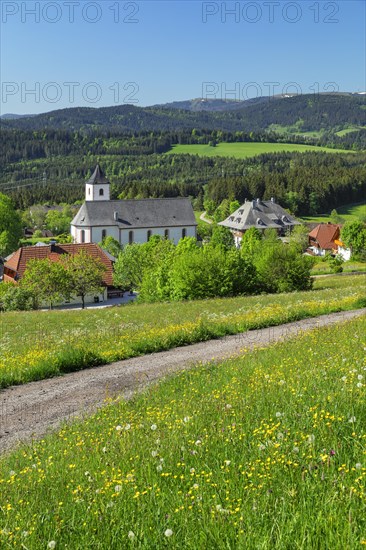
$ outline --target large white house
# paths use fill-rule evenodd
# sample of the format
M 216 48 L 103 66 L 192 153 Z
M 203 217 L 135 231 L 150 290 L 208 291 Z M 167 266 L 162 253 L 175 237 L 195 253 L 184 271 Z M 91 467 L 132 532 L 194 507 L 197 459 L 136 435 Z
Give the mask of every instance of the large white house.
M 129 200 L 110 200 L 110 183 L 103 173 L 98 163 L 92 176 L 86 183 L 86 194 L 84 203 L 71 223 L 71 234 L 75 243 L 99 243 L 107 236 L 113 236 L 121 245 L 146 242 L 155 234 L 169 239 L 176 243 L 183 237 L 196 237 L 196 229 L 197 225 L 190 199 L 184 198 L 176 198 Z
M 287 230 L 292 230 L 297 225 L 301 224 L 283 208 L 275 202 L 274 197 L 269 201 L 263 201 L 259 199 L 247 201 L 228 217 L 223 221 L 218 224 L 228 228 L 233 234 L 236 246 L 240 246 L 243 235 L 248 229 L 255 228 L 262 232 L 266 229 L 275 229 L 279 235 L 285 235 Z

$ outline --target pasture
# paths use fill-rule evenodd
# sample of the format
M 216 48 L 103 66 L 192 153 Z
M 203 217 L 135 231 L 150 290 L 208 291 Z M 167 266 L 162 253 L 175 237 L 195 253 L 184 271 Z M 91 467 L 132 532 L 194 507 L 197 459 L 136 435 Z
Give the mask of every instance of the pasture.
M 315 548 L 355 549 L 366 543 L 366 472 L 365 377 L 366 321 L 364 317 L 334 326 L 314 330 L 292 339 L 250 352 L 244 348 L 240 356 L 221 362 L 201 365 L 165 380 L 127 402 L 121 400 L 110 404 L 91 417 L 66 425 L 56 433 L 4 457 L 0 462 L 0 548 L 24 548 L 31 550 L 45 548 L 100 549 L 138 548 L 155 549 L 254 549 L 273 550 Z

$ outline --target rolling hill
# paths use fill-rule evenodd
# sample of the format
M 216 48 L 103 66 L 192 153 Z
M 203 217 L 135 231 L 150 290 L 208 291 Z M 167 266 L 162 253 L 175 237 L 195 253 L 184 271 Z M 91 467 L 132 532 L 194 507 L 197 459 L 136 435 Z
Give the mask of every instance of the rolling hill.
M 191 129 L 197 129 L 231 131 L 261 131 L 271 129 L 273 125 L 292 129 L 296 132 L 339 131 L 352 127 L 365 126 L 366 97 L 361 94 L 340 94 L 301 95 L 290 97 L 261 98 L 260 100 L 241 102 L 234 102 L 219 100 L 195 100 L 151 107 L 138 107 L 131 105 L 122 105 L 109 107 L 91 108 L 86 107 L 63 109 L 30 117 L 11 119 L 1 119 L 1 127 L 7 128 L 37 130 L 45 128 L 90 131 L 97 129 L 105 131 L 177 131 Z

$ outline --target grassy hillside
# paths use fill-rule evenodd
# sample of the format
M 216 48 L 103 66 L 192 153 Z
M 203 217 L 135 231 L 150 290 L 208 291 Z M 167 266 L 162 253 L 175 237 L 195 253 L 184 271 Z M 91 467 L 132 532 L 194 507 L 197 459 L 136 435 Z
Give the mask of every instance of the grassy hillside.
M 172 348 L 177 346 L 219 337 L 261 327 L 270 326 L 334 311 L 341 311 L 360 307 L 365 296 L 365 276 L 322 279 L 316 282 L 314 291 L 187 302 L 157 304 L 134 304 L 117 308 L 83 311 L 17 312 L 0 314 L 1 347 L 0 364 L 0 388 L 57 375 L 143 354 Z
M 211 157 L 218 156 L 241 158 L 246 158 L 267 153 L 292 152 L 306 152 L 313 151 L 317 152 L 322 151 L 332 153 L 346 152 L 342 150 L 300 144 L 268 143 L 219 143 L 215 148 L 208 145 L 176 145 L 166 154 L 192 154 Z
M 92 417 L 66 426 L 58 433 L 2 459 L 0 463 L 0 547 L 5 548 L 70 548 L 74 550 L 127 548 L 244 549 L 260 548 L 266 550 L 331 548 L 335 550 L 355 549 L 366 543 L 366 497 L 365 364 L 366 322 L 364 317 L 335 327 L 318 329 L 291 340 L 248 353 L 244 348 L 240 358 L 195 368 L 165 381 L 129 402 L 120 401 L 105 408 Z
M 365 202 L 346 205 L 337 208 L 337 212 L 345 221 L 349 221 L 364 220 L 366 217 L 366 205 L 365 201 Z M 327 213 L 322 215 L 314 216 L 303 217 L 303 221 L 312 222 L 327 223 L 330 219 L 330 211 Z

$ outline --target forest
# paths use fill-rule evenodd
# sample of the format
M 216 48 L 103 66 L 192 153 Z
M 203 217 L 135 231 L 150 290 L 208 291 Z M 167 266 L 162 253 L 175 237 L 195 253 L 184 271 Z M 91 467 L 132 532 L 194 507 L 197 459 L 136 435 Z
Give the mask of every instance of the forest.
M 366 129 L 354 127 L 364 122 L 364 97 L 356 94 L 301 96 L 284 99 L 270 99 L 227 111 L 191 111 L 165 107 L 140 108 L 126 105 L 99 109 L 69 109 L 32 117 L 0 121 L 0 192 L 10 196 L 18 209 L 23 210 L 35 204 L 74 204 L 84 200 L 84 183 L 99 160 L 112 184 L 112 198 L 134 198 L 190 196 L 199 211 L 209 200 L 212 208 L 217 208 L 223 200 L 266 199 L 273 197 L 297 215 L 313 215 L 347 203 L 362 201 L 366 191 Z M 280 152 L 243 159 L 218 157 L 202 158 L 195 155 L 165 155 L 175 144 L 206 144 L 214 146 L 223 142 L 250 142 L 297 143 L 341 149 L 346 152 L 332 155 L 322 152 L 296 153 Z M 273 131 L 277 123 L 288 132 Z M 291 125 L 295 125 L 297 132 L 292 132 Z M 300 134 L 312 130 L 314 134 Z
M 310 131 L 333 130 L 337 131 L 352 126 L 365 126 L 365 96 L 357 94 L 306 94 L 287 98 L 277 97 L 268 97 L 256 102 L 248 101 L 238 105 L 239 109 L 220 111 L 192 111 L 172 108 L 168 106 L 140 107 L 132 105 L 124 105 L 96 108 L 89 107 L 62 109 L 30 117 L 10 120 L 1 118 L 1 127 L 6 128 L 41 130 L 45 128 L 79 130 L 86 132 L 93 131 L 97 128 L 109 131 L 129 132 L 152 131 L 178 131 L 195 128 L 226 131 L 262 131 L 275 124 L 287 127 L 296 125 L 298 131 L 305 132 Z

